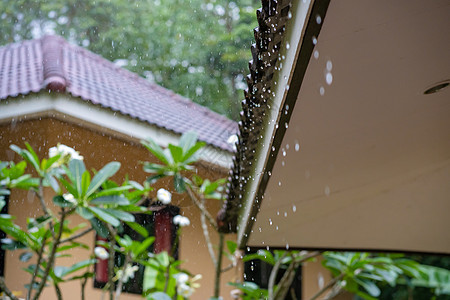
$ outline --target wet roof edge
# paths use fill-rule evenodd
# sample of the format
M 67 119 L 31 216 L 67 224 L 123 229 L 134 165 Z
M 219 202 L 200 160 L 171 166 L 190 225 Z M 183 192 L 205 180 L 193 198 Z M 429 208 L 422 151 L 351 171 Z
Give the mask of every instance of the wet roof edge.
M 150 137 L 156 140 L 160 146 L 167 147 L 169 143 L 177 144 L 181 134 L 173 132 L 164 128 L 141 121 L 111 110 L 79 99 L 70 95 L 64 94 L 50 95 L 44 92 L 30 94 L 21 99 L 16 99 L 13 101 L 0 101 L 0 124 L 35 119 L 42 117 L 53 117 L 63 121 L 67 121 L 94 130 L 103 132 L 117 136 L 133 142 L 138 142 L 142 139 Z M 200 154 L 200 160 L 220 167 L 227 171 L 232 161 L 232 153 L 214 146 L 207 144 Z
M 291 10 L 294 17 L 287 24 L 284 36 L 285 42 L 290 44 L 289 50 L 284 49 L 286 58 L 280 71 L 276 72 L 273 80 L 279 83 L 272 89 L 275 93 L 275 97 L 271 97 L 271 108 L 266 110 L 262 131 L 263 138 L 257 144 L 255 156 L 252 160 L 254 163 L 247 182 L 243 188 L 242 207 L 237 220 L 237 240 L 240 248 L 245 248 L 257 216 L 272 170 L 286 130 L 285 124 L 288 124 L 308 65 L 314 48 L 312 41 L 313 36 L 318 37 L 323 22 L 317 24 L 315 16 L 320 15 L 323 21 L 329 5 L 329 0 L 323 1 L 293 1 Z M 288 80 L 283 82 L 285 76 Z

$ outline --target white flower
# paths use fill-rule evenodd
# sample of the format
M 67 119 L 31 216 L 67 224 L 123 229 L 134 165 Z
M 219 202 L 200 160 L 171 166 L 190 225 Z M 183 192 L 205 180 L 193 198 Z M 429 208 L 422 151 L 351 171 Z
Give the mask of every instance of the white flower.
M 179 215 L 178 215 L 173 218 L 173 223 L 178 226 L 183 227 L 190 225 L 190 220 L 186 217 Z
M 96 247 L 94 250 L 94 252 L 96 256 L 97 257 L 102 260 L 108 259 L 109 258 L 109 254 L 106 249 L 105 249 L 102 247 Z
M 63 198 L 67 201 L 72 203 L 75 204 L 77 203 L 73 195 L 69 193 L 65 193 L 67 194 L 63 194 Z
M 127 283 L 130 278 L 134 278 L 134 274 L 139 268 L 137 265 L 133 266 L 130 264 L 129 263 L 126 267 L 124 273 L 122 269 L 117 271 L 116 275 L 117 279 L 122 278 L 123 283 Z
M 67 157 L 69 161 L 73 159 L 83 160 L 83 156 L 79 155 L 79 152 L 76 151 L 72 148 L 62 144 L 58 144 L 58 145 L 49 149 L 49 157 L 53 157 L 59 154 L 61 155 L 62 160 L 65 160 Z
M 162 188 L 157 191 L 157 199 L 162 202 L 162 203 L 166 205 L 171 203 L 171 193 L 168 191 Z
M 183 296 L 181 297 L 187 298 L 191 296 L 194 290 L 193 288 L 188 285 L 184 283 L 177 286 L 177 291 L 178 295 Z
M 189 280 L 189 276 L 185 273 L 179 273 L 174 275 L 175 279 L 176 279 L 177 285 L 184 284 Z

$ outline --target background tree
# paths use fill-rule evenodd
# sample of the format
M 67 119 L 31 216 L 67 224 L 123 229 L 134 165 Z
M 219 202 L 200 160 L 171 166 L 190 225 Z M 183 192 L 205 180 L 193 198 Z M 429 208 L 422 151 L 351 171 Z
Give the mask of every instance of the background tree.
M 57 33 L 71 42 L 84 47 L 136 73 L 233 119 L 237 119 L 240 108 L 239 104 L 243 97 L 239 90 L 245 88 L 244 77 L 248 72 L 247 63 L 251 57 L 249 49 L 253 39 L 252 29 L 256 26 L 255 9 L 261 5 L 258 0 L 192 0 L 188 1 L 174 0 L 148 0 L 144 1 L 132 0 L 70 0 L 64 1 L 56 0 L 38 1 L 16 0 L 5 0 L 0 2 L 0 45 L 38 37 L 46 33 Z

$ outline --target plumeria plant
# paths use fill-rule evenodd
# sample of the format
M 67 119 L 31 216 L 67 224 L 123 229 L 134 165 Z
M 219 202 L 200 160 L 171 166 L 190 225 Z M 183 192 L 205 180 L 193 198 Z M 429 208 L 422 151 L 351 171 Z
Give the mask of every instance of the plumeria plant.
M 206 143 L 197 141 L 197 135 L 193 132 L 186 132 L 181 138 L 178 145 L 169 144 L 167 148 L 163 149 L 152 139 L 143 140 L 142 143 L 159 161 L 159 163 L 144 163 L 144 170 L 152 175 L 148 177 L 147 182 L 152 183 L 162 178 L 167 177 L 173 178 L 174 188 L 179 193 L 186 193 L 200 212 L 200 219 L 205 240 L 211 259 L 215 267 L 215 274 L 214 293 L 212 299 L 219 299 L 220 293 L 220 278 L 222 273 L 230 268 L 228 267 L 222 268 L 223 257 L 226 252 L 224 249 L 225 245 L 224 233 L 219 232 L 217 222 L 208 209 L 207 200 L 212 201 L 222 201 L 224 197 L 224 189 L 225 179 L 221 179 L 214 181 L 202 178 L 196 174 L 193 164 L 197 161 L 200 150 Z M 219 236 L 219 243 L 216 251 L 211 241 L 209 227 Z M 233 252 L 232 254 L 227 256 L 232 260 L 230 267 L 236 266 L 236 260 Z M 178 221 L 181 223 L 185 221 L 180 217 Z
M 238 298 L 250 300 L 256 299 L 283 300 L 289 294 L 292 299 L 296 299 L 292 288 L 295 272 L 302 263 L 314 260 L 319 256 L 321 256 L 323 266 L 331 271 L 332 278 L 328 283 L 324 283 L 323 287 L 312 296 L 309 300 L 322 299 L 332 299 L 344 291 L 357 295 L 361 298 L 369 300 L 377 299 L 381 294 L 380 286 L 387 285 L 393 287 L 399 284 L 405 284 L 411 286 L 425 287 L 431 289 L 436 296 L 445 294 L 450 296 L 450 271 L 437 267 L 422 265 L 413 260 L 406 258 L 404 254 L 384 254 L 353 252 L 315 252 L 288 250 L 276 250 L 272 251 L 261 249 L 255 253 L 245 255 L 243 261 L 260 260 L 272 266 L 267 289 L 262 288 L 252 282 L 230 283 L 240 291 L 236 294 Z M 280 272 L 282 275 L 280 280 L 276 280 Z
M 28 218 L 26 229 L 14 223 L 15 217 L 8 214 L 0 214 L 0 229 L 7 234 L 7 238 L 1 240 L 2 248 L 11 251 L 21 251 L 20 260 L 24 262 L 34 261 L 25 269 L 30 275 L 30 281 L 26 286 L 27 290 L 26 299 L 39 299 L 45 287 L 50 285 L 54 287 L 58 299 L 63 299 L 60 285 L 68 281 L 78 280 L 81 284 L 82 290 L 80 298 L 85 299 L 85 287 L 88 279 L 94 277 L 93 268 L 95 263 L 100 260 L 108 260 L 108 282 L 104 288 L 110 299 L 119 299 L 125 283 L 134 277 L 139 265 L 145 266 L 147 274 L 156 274 L 156 280 L 146 280 L 143 297 L 150 299 L 187 299 L 198 285 L 195 281 L 197 277 L 186 271 L 179 269 L 180 262 L 176 260 L 166 252 L 155 254 L 147 251 L 155 240 L 145 228 L 136 223 L 134 214 L 150 214 L 150 204 L 165 205 L 171 203 L 171 194 L 165 189 L 158 190 L 156 199 L 146 206 L 141 205 L 149 199 L 149 193 L 152 189 L 149 180 L 142 184 L 129 180 L 119 184 L 111 180 L 120 168 L 120 162 L 110 162 L 97 172 L 91 172 L 86 169 L 82 156 L 72 148 L 60 144 L 49 149 L 49 157 L 40 159 L 31 146 L 27 142 L 25 150 L 12 144 L 11 148 L 24 159 L 19 162 L 0 162 L 0 208 L 6 205 L 5 199 L 11 195 L 11 190 L 18 189 L 28 190 L 40 204 L 43 214 L 34 218 Z M 107 238 L 108 242 L 98 241 L 89 259 L 67 266 L 58 266 L 58 258 L 70 256 L 70 250 L 76 248 L 90 249 L 89 245 L 84 244 L 78 240 L 85 235 L 94 231 L 101 237 Z M 15 300 L 20 298 L 6 286 L 4 279 L 0 277 L 0 287 L 6 296 Z M 183 226 L 189 226 L 189 220 L 182 216 L 175 216 L 174 223 L 178 225 L 177 240 Z M 124 224 L 128 226 L 143 238 L 135 240 L 122 232 Z M 49 187 L 55 192 L 50 204 L 44 196 L 44 190 Z M 70 221 L 73 215 L 79 215 L 86 222 L 72 226 Z M 120 254 L 125 258 L 121 267 L 115 267 L 115 257 Z M 26 172 L 27 166 L 31 166 L 37 176 L 33 176 Z M 161 269 L 163 275 L 159 277 Z

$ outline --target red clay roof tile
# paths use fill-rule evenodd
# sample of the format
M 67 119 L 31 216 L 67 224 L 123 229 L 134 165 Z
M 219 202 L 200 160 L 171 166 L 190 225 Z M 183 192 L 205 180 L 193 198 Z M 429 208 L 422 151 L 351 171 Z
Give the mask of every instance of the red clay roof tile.
M 237 132 L 237 124 L 232 121 L 173 92 L 155 84 L 149 82 L 135 74 L 116 66 L 111 62 L 81 47 L 70 44 L 59 36 L 47 36 L 40 39 L 25 41 L 8 45 L 0 48 L 0 100 L 43 90 L 64 91 L 74 96 L 131 117 L 177 133 L 193 130 L 198 133 L 199 139 L 211 145 L 225 150 L 232 151 L 232 146 L 226 142 L 229 136 Z

